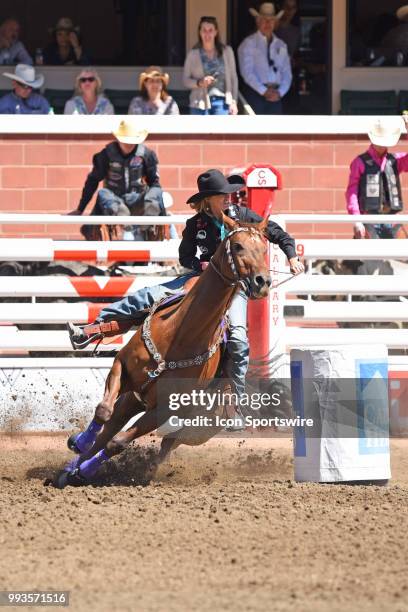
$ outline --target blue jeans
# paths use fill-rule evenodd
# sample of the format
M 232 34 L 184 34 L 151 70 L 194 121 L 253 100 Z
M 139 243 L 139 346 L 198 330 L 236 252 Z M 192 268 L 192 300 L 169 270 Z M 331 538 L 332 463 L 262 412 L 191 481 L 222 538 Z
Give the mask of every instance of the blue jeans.
M 226 355 L 224 359 L 224 373 L 231 380 L 235 391 L 240 397 L 245 390 L 245 382 L 249 361 L 249 348 L 247 334 L 247 308 L 248 298 L 244 292 L 240 291 L 234 296 L 229 310 L 230 326 L 229 335 L 226 347 Z M 193 272 L 178 277 L 171 281 L 158 285 L 141 289 L 119 301 L 106 307 L 101 311 L 97 321 L 132 319 L 137 319 L 140 311 L 152 306 L 154 302 L 181 290 L 187 280 L 197 274 Z
M 190 115 L 229 115 L 229 106 L 225 102 L 225 98 L 222 96 L 210 96 L 211 108 L 206 110 L 195 108 L 190 107 Z

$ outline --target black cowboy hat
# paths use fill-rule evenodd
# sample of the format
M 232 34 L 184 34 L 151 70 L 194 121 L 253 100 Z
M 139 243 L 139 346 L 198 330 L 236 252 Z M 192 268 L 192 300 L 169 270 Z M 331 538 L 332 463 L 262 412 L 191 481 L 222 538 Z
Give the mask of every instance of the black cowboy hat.
M 222 172 L 216 169 L 211 169 L 199 175 L 197 179 L 197 184 L 199 191 L 188 199 L 187 203 L 191 204 L 196 203 L 208 196 L 228 194 L 241 190 L 243 182 L 238 182 L 231 183 L 222 173 Z M 238 177 L 234 176 L 235 180 Z

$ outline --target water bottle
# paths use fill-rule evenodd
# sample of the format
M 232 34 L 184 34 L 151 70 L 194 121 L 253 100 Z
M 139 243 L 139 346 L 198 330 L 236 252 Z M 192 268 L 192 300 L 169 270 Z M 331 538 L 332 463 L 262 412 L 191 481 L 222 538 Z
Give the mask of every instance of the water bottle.
M 17 104 L 15 108 L 15 114 L 20 114 L 22 113 L 20 104 Z
M 51 106 L 50 106 L 48 114 L 50 115 L 54 115 L 54 108 Z
M 43 53 L 42 48 L 37 48 L 35 52 L 35 64 L 38 65 L 43 65 L 44 61 L 43 57 Z

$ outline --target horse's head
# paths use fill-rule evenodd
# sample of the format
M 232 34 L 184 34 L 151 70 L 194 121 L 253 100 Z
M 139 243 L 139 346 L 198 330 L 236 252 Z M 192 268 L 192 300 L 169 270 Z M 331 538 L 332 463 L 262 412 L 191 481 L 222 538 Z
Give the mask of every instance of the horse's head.
M 228 236 L 224 241 L 214 257 L 214 263 L 224 280 L 233 284 L 243 281 L 247 284 L 251 298 L 256 299 L 266 297 L 272 282 L 266 260 L 267 244 L 264 233 L 267 223 L 267 218 L 258 224 L 239 224 L 225 215 L 222 215 L 222 222 L 229 232 Z

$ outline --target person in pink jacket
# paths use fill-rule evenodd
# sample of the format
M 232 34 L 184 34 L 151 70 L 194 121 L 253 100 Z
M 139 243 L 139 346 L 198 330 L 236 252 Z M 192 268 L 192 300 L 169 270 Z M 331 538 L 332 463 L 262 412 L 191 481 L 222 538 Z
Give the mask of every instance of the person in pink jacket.
M 371 144 L 366 152 L 356 157 L 351 163 L 349 180 L 346 192 L 347 212 L 352 215 L 365 214 L 395 214 L 403 210 L 403 206 L 400 173 L 408 171 L 408 153 L 390 153 L 388 149 L 396 145 L 399 141 L 403 126 L 403 119 L 391 120 L 379 120 L 374 124 L 368 134 Z M 354 238 L 395 238 L 402 226 L 397 224 L 365 224 L 357 222 L 354 227 Z

